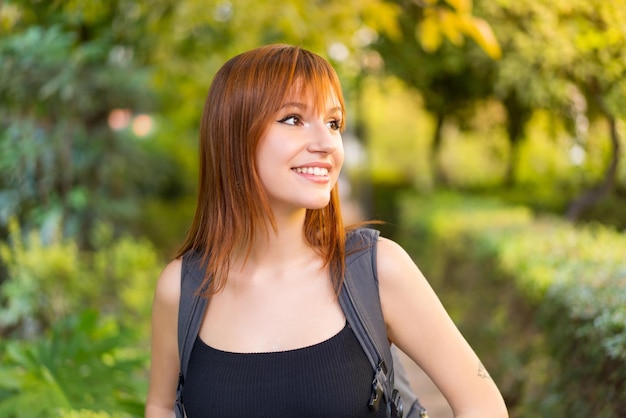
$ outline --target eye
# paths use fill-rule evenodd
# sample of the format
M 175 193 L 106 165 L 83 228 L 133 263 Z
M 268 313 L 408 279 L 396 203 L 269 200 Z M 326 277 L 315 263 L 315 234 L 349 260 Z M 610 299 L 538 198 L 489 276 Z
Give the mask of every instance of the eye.
M 289 115 L 277 121 L 281 123 L 294 126 L 303 124 L 302 123 L 302 118 L 298 115 Z
M 335 119 L 328 122 L 327 121 L 327 125 L 330 129 L 335 130 L 340 130 L 342 127 L 342 121 L 339 119 Z

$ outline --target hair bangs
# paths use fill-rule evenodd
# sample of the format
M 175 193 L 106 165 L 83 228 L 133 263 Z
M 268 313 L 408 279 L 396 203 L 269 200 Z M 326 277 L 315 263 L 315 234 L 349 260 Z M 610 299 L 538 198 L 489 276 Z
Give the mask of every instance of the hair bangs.
M 342 117 L 345 121 L 345 104 L 340 82 L 333 68 L 321 57 L 305 50 L 300 50 L 299 55 L 294 68 L 291 88 L 297 96 L 305 96 L 311 98 L 313 102 L 315 111 L 319 112 L 323 111 L 329 100 L 332 99 L 337 102 L 337 106 L 341 109 Z M 342 123 L 342 131 L 345 124 Z

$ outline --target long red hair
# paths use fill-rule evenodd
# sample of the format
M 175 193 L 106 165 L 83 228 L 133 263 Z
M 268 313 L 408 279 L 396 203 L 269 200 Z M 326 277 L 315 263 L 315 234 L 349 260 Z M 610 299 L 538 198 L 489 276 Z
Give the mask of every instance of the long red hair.
M 206 274 L 202 288 L 205 295 L 214 294 L 223 288 L 227 279 L 231 254 L 242 246 L 249 253 L 256 232 L 276 227 L 270 206 L 257 172 L 255 158 L 258 144 L 292 89 L 314 98 L 316 107 L 323 108 L 329 94 L 334 94 L 340 104 L 345 121 L 345 104 L 338 76 L 330 64 L 320 56 L 296 46 L 277 44 L 258 48 L 238 55 L 226 62 L 216 74 L 209 90 L 201 120 L 199 153 L 200 161 L 199 190 L 195 215 L 178 256 L 190 250 L 201 251 L 206 268 Z M 328 206 L 321 209 L 307 210 L 303 230 L 306 240 L 320 254 L 329 270 L 335 290 L 339 291 L 345 269 L 345 231 L 340 210 L 338 187 L 334 186 Z

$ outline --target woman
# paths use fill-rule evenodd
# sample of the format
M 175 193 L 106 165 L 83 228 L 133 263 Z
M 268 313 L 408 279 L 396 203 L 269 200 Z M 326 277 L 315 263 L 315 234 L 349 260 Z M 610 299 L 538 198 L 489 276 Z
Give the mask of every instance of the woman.
M 205 105 L 200 134 L 200 184 L 196 214 L 178 257 L 165 268 L 156 287 L 153 312 L 152 361 L 146 411 L 147 418 L 173 417 L 178 375 L 177 319 L 181 280 L 181 256 L 191 250 L 202 253 L 206 268 L 204 295 L 210 299 L 192 351 L 184 387 L 185 410 L 189 417 L 226 416 L 257 417 L 384 417 L 385 411 L 369 411 L 366 404 L 371 392 L 372 370 L 337 301 L 345 268 L 345 231 L 340 212 L 337 181 L 344 157 L 341 135 L 345 125 L 345 107 L 339 80 L 331 66 L 321 57 L 295 46 L 271 45 L 247 52 L 230 59 L 216 74 Z M 394 242 L 380 237 L 377 246 L 377 263 L 380 297 L 389 339 L 425 370 L 449 401 L 456 417 L 507 417 L 501 394 L 451 320 L 430 286 L 406 252 Z

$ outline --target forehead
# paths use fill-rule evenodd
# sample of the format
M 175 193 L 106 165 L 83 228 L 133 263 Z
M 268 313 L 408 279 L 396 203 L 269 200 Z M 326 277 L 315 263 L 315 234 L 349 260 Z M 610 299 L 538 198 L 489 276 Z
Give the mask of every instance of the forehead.
M 284 98 L 283 103 L 303 103 L 312 106 L 315 111 L 323 111 L 331 107 L 338 107 L 344 111 L 339 95 L 334 86 L 329 81 L 325 83 L 308 83 L 298 80 L 289 88 Z

